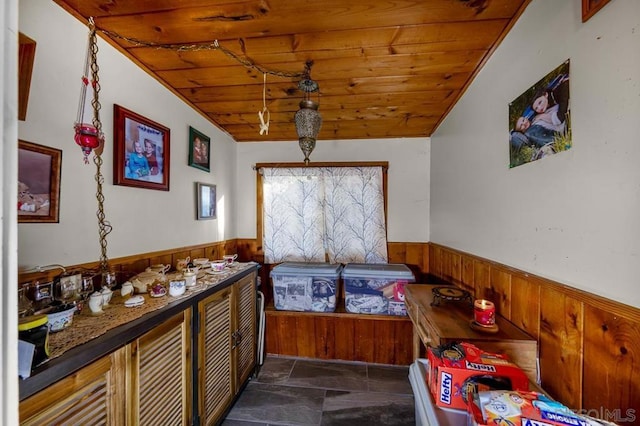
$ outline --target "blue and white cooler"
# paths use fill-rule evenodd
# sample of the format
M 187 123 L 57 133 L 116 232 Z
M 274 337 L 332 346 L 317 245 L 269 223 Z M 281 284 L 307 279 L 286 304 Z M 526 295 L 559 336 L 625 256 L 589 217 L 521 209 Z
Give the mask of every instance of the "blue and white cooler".
M 329 312 L 334 312 L 336 307 L 336 298 L 340 275 L 342 268 L 342 264 L 293 262 L 285 262 L 274 267 L 271 271 L 270 276 L 272 280 L 274 301 L 274 306 L 277 310 L 298 311 Z
M 415 277 L 409 268 L 403 264 L 373 264 L 349 263 L 343 268 L 342 275 L 345 291 L 345 311 L 352 313 L 407 316 L 404 300 L 404 284 L 415 282 Z

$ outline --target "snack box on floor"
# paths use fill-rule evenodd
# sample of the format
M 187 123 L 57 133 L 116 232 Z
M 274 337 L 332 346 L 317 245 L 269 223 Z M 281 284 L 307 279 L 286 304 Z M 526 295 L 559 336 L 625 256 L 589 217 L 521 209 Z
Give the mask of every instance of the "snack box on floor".
M 396 315 L 403 316 L 407 315 L 404 299 L 404 284 L 415 282 L 415 278 L 411 270 L 405 264 L 376 264 L 348 263 L 341 272 L 345 291 L 345 308 L 347 312 L 362 314 Z
M 274 306 L 277 310 L 323 312 L 334 312 L 336 307 L 336 298 L 342 266 L 341 264 L 293 262 L 285 262 L 274 267 L 270 273 L 273 286 Z

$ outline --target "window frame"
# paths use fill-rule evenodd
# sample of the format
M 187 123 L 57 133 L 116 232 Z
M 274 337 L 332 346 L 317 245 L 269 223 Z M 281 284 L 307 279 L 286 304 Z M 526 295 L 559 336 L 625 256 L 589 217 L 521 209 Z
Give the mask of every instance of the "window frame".
M 264 256 L 263 245 L 263 202 L 262 179 L 261 168 L 300 168 L 353 167 L 382 167 L 383 182 L 384 212 L 385 224 L 388 223 L 387 213 L 388 193 L 387 186 L 389 164 L 387 160 L 381 162 L 315 162 L 310 164 L 306 164 L 302 162 L 284 163 L 256 163 L 253 168 L 256 172 L 256 217 L 257 221 L 256 228 L 256 254 L 260 256 Z M 385 232 L 388 233 L 388 227 L 385 227 Z

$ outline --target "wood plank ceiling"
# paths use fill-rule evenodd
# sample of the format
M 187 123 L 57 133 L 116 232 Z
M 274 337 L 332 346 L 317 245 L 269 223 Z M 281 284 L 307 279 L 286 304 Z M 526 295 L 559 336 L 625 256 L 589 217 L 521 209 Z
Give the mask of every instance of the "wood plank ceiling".
M 92 16 L 99 35 L 105 39 L 237 141 L 260 141 L 297 140 L 293 117 L 303 96 L 297 85 L 307 61 L 312 61 L 311 78 L 318 82 L 320 91 L 310 96 L 319 102 L 323 123 L 317 140 L 325 140 L 430 136 L 461 95 L 488 57 L 531 0 L 170 0 L 53 0 L 86 24 Z M 260 135 L 259 111 L 263 111 L 263 90 L 270 117 L 269 135 Z M 220 47 L 257 66 L 247 67 L 213 45 L 216 39 Z M 266 87 L 261 70 L 267 70 Z

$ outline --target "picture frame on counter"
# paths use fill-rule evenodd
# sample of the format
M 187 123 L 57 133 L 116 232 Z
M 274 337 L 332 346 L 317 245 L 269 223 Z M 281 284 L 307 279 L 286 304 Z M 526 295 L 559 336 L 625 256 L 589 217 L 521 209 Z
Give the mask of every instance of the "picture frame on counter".
M 170 129 L 156 122 L 114 103 L 114 185 L 121 185 L 149 189 L 169 191 L 170 163 Z
M 18 223 L 59 223 L 59 205 L 61 170 L 62 150 L 41 145 L 30 142 L 19 140 L 18 153 L 18 200 L 17 204 L 18 214 Z
M 216 219 L 217 215 L 217 202 L 216 185 L 200 182 L 196 182 L 196 216 L 197 220 L 203 220 Z
M 208 172 L 210 171 L 210 138 L 201 132 L 190 126 L 189 129 L 189 156 L 188 165 L 199 169 Z

